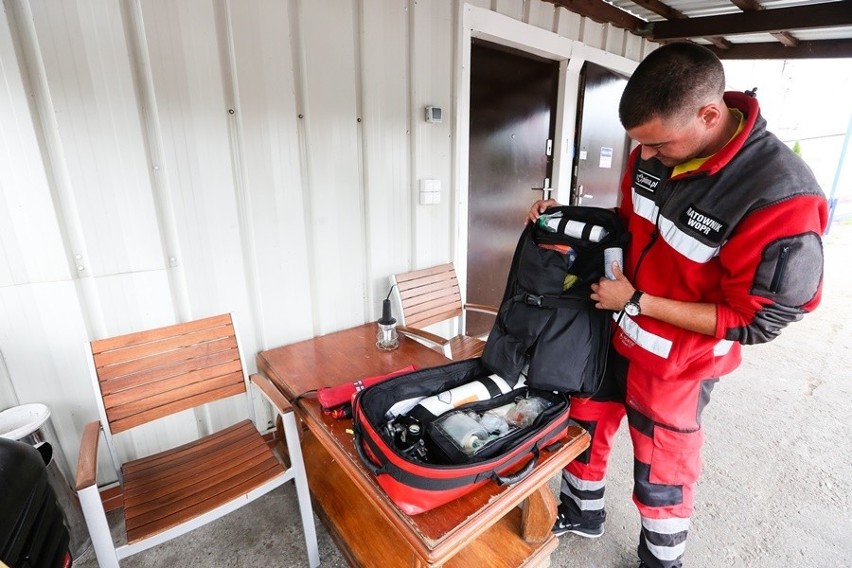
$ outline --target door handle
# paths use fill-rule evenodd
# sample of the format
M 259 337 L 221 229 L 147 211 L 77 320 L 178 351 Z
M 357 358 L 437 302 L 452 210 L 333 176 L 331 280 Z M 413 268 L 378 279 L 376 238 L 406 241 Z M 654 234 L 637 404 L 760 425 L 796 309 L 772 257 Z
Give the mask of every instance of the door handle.
M 542 191 L 544 201 L 545 200 L 549 199 L 553 188 L 550 187 L 550 178 L 545 177 L 543 181 L 543 187 L 533 187 L 529 189 L 536 191 Z

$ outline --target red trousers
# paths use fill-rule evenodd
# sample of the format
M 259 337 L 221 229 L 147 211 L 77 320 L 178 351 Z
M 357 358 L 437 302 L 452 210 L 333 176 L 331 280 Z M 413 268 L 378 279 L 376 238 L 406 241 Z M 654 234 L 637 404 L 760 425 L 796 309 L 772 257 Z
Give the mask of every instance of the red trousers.
M 633 499 L 642 519 L 638 556 L 653 568 L 675 568 L 680 566 L 693 506 L 693 492 L 701 470 L 700 449 L 704 439 L 699 419 L 717 379 L 697 380 L 662 381 L 646 370 L 631 365 L 613 350 L 601 389 L 591 399 L 576 399 L 572 400 L 571 417 L 590 432 L 592 439 L 589 449 L 566 467 L 563 473 L 560 512 L 575 522 L 596 525 L 605 521 L 604 497 L 605 475 L 614 436 L 626 413 L 634 452 L 634 482 Z

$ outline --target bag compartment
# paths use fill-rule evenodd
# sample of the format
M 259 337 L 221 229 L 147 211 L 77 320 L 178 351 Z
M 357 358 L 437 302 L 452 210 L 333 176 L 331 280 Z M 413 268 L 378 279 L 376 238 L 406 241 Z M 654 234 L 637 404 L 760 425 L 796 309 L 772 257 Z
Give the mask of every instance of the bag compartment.
M 429 447 L 429 453 L 433 463 L 445 465 L 457 465 L 474 463 L 492 458 L 523 444 L 531 437 L 535 435 L 540 425 L 545 424 L 564 410 L 567 402 L 564 397 L 555 393 L 524 388 L 522 392 L 512 392 L 490 400 L 472 403 L 446 413 L 424 426 L 426 443 Z M 487 427 L 480 418 L 474 419 L 468 417 L 460 431 L 465 432 L 464 425 L 472 429 L 478 427 L 477 431 L 468 433 L 469 443 L 455 432 L 449 432 L 448 422 L 474 414 L 482 416 L 487 415 L 490 410 L 495 420 L 502 420 L 506 429 L 505 433 L 500 434 Z M 529 401 L 534 400 L 543 400 L 548 405 L 538 412 L 534 419 L 523 425 L 517 424 L 517 400 Z M 507 407 L 509 417 L 505 418 L 492 411 Z
M 566 436 L 568 424 L 568 397 L 554 393 L 558 401 L 545 419 L 491 457 L 482 457 L 465 463 L 450 465 L 431 464 L 415 459 L 395 448 L 383 430 L 387 421 L 385 413 L 401 400 L 430 396 L 492 374 L 478 358 L 412 372 L 372 386 L 358 393 L 353 404 L 353 415 L 355 435 L 355 448 L 365 466 L 376 475 L 376 480 L 392 501 L 405 512 L 411 515 L 426 511 L 458 498 L 490 480 L 500 483 L 515 483 L 522 480 L 532 471 L 541 448 L 547 447 Z M 510 476 L 504 477 L 508 471 L 514 472 Z

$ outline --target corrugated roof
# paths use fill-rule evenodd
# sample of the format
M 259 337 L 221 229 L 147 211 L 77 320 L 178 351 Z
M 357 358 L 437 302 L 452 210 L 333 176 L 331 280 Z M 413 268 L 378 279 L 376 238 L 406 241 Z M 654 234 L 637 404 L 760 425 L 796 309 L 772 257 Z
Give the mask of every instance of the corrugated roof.
M 623 28 L 634 34 L 659 43 L 686 40 L 708 45 L 723 59 L 775 59 L 852 57 L 852 0 L 821 1 L 789 0 L 546 0 L 558 6 L 600 22 Z

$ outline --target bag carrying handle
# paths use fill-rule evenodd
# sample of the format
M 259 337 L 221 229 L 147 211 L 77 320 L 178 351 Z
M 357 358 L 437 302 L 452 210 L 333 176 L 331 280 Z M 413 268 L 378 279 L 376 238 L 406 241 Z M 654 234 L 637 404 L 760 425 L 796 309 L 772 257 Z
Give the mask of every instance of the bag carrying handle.
M 368 458 L 364 450 L 361 440 L 361 434 L 360 429 L 356 428 L 353 437 L 353 441 L 355 446 L 356 452 L 364 465 L 373 475 L 377 476 L 381 473 L 385 473 L 383 467 L 377 466 L 372 460 Z
M 515 484 L 523 480 L 531 474 L 537 463 L 540 455 L 541 454 L 537 443 L 532 450 L 533 458 L 519 471 L 513 474 L 505 476 L 502 476 L 494 472 L 491 477 L 498 485 L 510 485 Z

